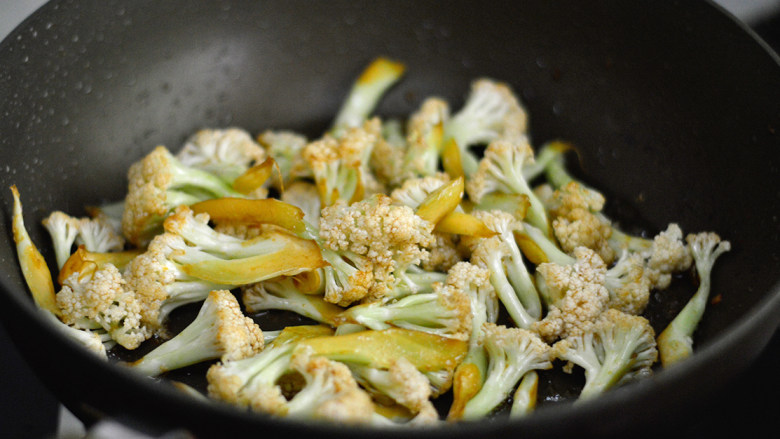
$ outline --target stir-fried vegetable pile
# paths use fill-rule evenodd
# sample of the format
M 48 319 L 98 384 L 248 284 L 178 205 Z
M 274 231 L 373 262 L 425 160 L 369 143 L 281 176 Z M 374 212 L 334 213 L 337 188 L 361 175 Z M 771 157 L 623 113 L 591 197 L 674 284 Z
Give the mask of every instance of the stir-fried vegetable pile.
M 128 191 L 123 202 L 92 208 L 83 219 L 56 211 L 42 221 L 52 240 L 58 273 L 55 280 L 25 229 L 19 193 L 14 186 L 14 234 L 22 270 L 37 304 L 58 329 L 104 358 L 113 350 L 133 351 L 149 341 L 157 346 L 127 367 L 154 378 L 194 364 L 209 362 L 207 396 L 212 400 L 279 416 L 378 425 L 430 425 L 446 421 L 477 420 L 496 413 L 510 417 L 528 416 L 535 408 L 539 372 L 561 366 L 566 373 L 581 367 L 586 378 L 579 400 L 596 397 L 609 389 L 652 372 L 657 362 L 667 368 L 692 354 L 692 335 L 709 300 L 711 271 L 717 257 L 730 247 L 712 232 L 685 235 L 674 222 L 652 238 L 631 235 L 619 229 L 603 210 L 606 200 L 600 192 L 573 177 L 564 162 L 573 145 L 558 141 L 532 146 L 526 112 L 509 85 L 486 78 L 474 81 L 462 107 L 454 109 L 441 98 L 429 97 L 405 120 L 383 119 L 373 113 L 382 97 L 404 74 L 403 64 L 380 58 L 371 63 L 354 84 L 328 131 L 313 139 L 292 130 L 269 130 L 254 136 L 240 128 L 206 129 L 193 134 L 177 152 L 160 145 L 128 169 Z M 674 274 L 690 270 L 699 277 L 698 292 L 659 337 L 644 315 L 652 291 L 668 288 Z M 304 324 L 269 331 L 263 318 L 276 309 L 299 314 Z M 189 326 L 174 334 L 169 328 L 170 315 L 187 304 L 201 309 Z M 450 407 L 435 407 L 432 400 L 451 391 Z

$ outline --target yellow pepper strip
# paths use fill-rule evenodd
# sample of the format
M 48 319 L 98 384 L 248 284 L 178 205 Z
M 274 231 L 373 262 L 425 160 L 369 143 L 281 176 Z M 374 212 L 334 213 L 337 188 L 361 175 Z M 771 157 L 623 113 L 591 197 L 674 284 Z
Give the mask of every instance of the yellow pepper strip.
M 247 195 L 259 188 L 270 178 L 275 170 L 279 178 L 279 183 L 283 191 L 281 172 L 275 160 L 269 157 L 263 162 L 254 166 L 246 171 L 233 182 L 233 189 L 240 193 Z
M 460 150 L 455 139 L 451 138 L 445 142 L 442 148 L 441 156 L 442 166 L 445 172 L 452 178 L 464 177 L 465 173 L 463 168 Z
M 453 401 L 447 416 L 447 421 L 456 421 L 462 419 L 467 402 L 477 394 L 482 387 L 483 377 L 479 367 L 473 363 L 462 363 L 456 370 L 453 379 Z
M 460 203 L 463 197 L 464 191 L 464 179 L 460 177 L 442 186 L 427 196 L 417 209 L 416 214 L 425 220 L 435 224 L 454 210 Z
M 378 368 L 388 368 L 397 358 L 404 357 L 412 363 L 420 372 L 453 371 L 466 355 L 468 348 L 468 342 L 419 331 L 397 328 L 382 330 L 370 330 L 334 336 L 312 338 L 300 343 L 312 347 L 314 355 L 322 355 L 336 361 L 356 362 Z
M 21 270 L 30 291 L 37 306 L 50 312 L 55 315 L 60 314 L 56 301 L 54 286 L 51 273 L 45 260 L 32 241 L 24 225 L 20 196 L 17 188 L 14 184 L 11 188 L 14 200 L 12 228 Z
M 292 277 L 292 281 L 298 291 L 304 294 L 321 294 L 323 285 L 322 282 L 323 280 L 319 270 L 314 270 L 310 271 L 307 271 L 297 274 Z
M 519 249 L 520 249 L 523 254 L 532 264 L 537 265 L 547 262 L 550 262 L 546 254 L 538 244 L 525 234 L 519 233 L 513 233 Z
M 440 220 L 434 228 L 434 232 L 449 233 L 468 236 L 483 237 L 490 237 L 497 234 L 488 228 L 483 222 L 472 215 L 461 212 L 453 211 Z
M 519 221 L 524 220 L 530 204 L 529 197 L 525 194 L 492 192 L 482 196 L 480 203 L 471 205 L 472 209 L 487 210 L 500 210 L 511 214 Z
M 312 338 L 333 336 L 334 331 L 330 326 L 324 325 L 299 325 L 295 326 L 286 326 L 279 334 L 267 347 L 278 346 L 289 343 Z
M 207 213 L 212 221 L 216 223 L 267 224 L 277 225 L 298 235 L 304 232 L 306 228 L 303 218 L 304 214 L 300 208 L 273 198 L 263 199 L 248 199 L 228 197 L 206 200 L 190 206 L 194 214 Z

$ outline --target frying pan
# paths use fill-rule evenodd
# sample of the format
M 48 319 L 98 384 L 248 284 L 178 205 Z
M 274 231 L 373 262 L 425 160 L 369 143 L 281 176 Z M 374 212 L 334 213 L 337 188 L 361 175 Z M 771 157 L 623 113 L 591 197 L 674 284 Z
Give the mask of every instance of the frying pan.
M 607 194 L 608 214 L 633 230 L 654 233 L 675 221 L 686 231 L 715 230 L 732 243 L 732 251 L 719 259 L 712 281 L 720 303 L 710 306 L 695 335 L 696 354 L 685 363 L 582 404 L 571 404 L 556 378 L 543 383 L 543 391 L 563 395 L 562 401 L 548 401 L 526 420 L 510 421 L 504 419 L 402 432 L 409 437 L 485 437 L 514 434 L 533 437 L 575 433 L 584 436 L 659 431 L 714 394 L 722 383 L 746 368 L 764 348 L 780 323 L 779 216 L 780 208 L 780 67 L 777 56 L 741 25 L 708 2 L 594 1 L 395 2 L 311 1 L 244 2 L 242 1 L 51 1 L 34 14 L 0 44 L 0 187 L 19 186 L 30 235 L 51 261 L 52 257 L 40 220 L 53 209 L 82 215 L 84 206 L 121 199 L 128 165 L 159 144 L 175 148 L 191 133 L 202 127 L 241 126 L 255 133 L 268 128 L 290 128 L 315 137 L 328 126 L 354 78 L 371 59 L 381 54 L 405 62 L 407 77 L 385 97 L 376 113 L 389 117 L 408 115 L 426 96 L 439 95 L 458 108 L 472 80 L 483 75 L 510 83 L 528 108 L 534 145 L 558 137 L 575 143 L 581 152 L 577 175 Z M 182 428 L 204 438 L 229 433 L 270 435 L 316 434 L 320 437 L 392 437 L 399 432 L 354 429 L 269 418 L 195 400 L 174 389 L 97 360 L 57 333 L 38 315 L 22 280 L 10 235 L 11 192 L 3 188 L 0 254 L 0 318 L 29 366 L 68 408 L 86 421 L 111 417 L 151 432 Z M 663 327 L 688 299 L 693 287 L 682 278 L 670 292 L 654 296 L 648 309 L 656 326 Z

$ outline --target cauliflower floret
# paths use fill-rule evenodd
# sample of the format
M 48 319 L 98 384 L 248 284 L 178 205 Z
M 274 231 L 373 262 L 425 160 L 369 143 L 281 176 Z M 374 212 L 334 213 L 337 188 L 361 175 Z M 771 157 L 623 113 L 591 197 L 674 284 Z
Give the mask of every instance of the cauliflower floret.
M 180 265 L 172 261 L 169 256 L 178 249 L 186 248 L 187 244 L 180 236 L 170 233 L 164 233 L 154 238 L 145 252 L 135 257 L 125 269 L 124 276 L 129 287 L 137 293 L 141 306 L 141 314 L 143 323 L 162 335 L 165 330 L 163 325 L 168 313 L 178 305 L 205 299 L 211 290 L 224 289 L 225 286 L 192 278 L 182 271 Z
M 650 292 L 653 287 L 653 273 L 646 268 L 644 259 L 641 255 L 636 253 L 625 252 L 614 266 L 608 270 L 605 285 L 609 291 L 610 295 L 609 307 L 634 315 L 640 315 L 646 307 L 649 300 Z
M 78 235 L 79 221 L 75 218 L 68 215 L 60 211 L 54 211 L 42 220 L 42 224 L 47 230 L 51 237 L 57 264 L 61 269 L 71 254 L 73 246 Z
M 569 373 L 575 363 L 585 370 L 586 383 L 580 395 L 581 399 L 592 398 L 611 388 L 637 377 L 646 376 L 652 373 L 651 367 L 658 359 L 654 330 L 645 318 L 627 314 L 611 309 L 604 312 L 590 329 L 580 334 L 570 336 L 556 343 L 551 350 L 554 356 L 569 362 L 563 369 Z
M 403 169 L 404 161 L 404 156 L 406 152 L 406 144 L 403 138 L 394 138 L 402 134 L 398 132 L 392 132 L 392 130 L 401 131 L 400 125 L 392 121 L 388 121 L 383 124 L 383 135 L 375 144 L 371 154 L 369 163 L 371 172 L 385 189 L 397 187 L 403 182 L 405 173 Z
M 577 247 L 574 252 L 576 262 L 572 265 L 560 265 L 553 263 L 544 263 L 537 266 L 538 279 L 545 285 L 539 289 L 547 299 L 549 306 L 548 314 L 540 321 L 532 324 L 532 329 L 541 335 L 543 339 L 549 342 L 561 337 L 576 335 L 588 331 L 600 314 L 607 309 L 609 301 L 609 293 L 605 286 L 607 268 L 599 256 L 593 251 L 584 247 Z
M 391 302 L 373 301 L 368 303 L 352 306 L 336 317 L 335 325 L 339 326 L 346 323 L 359 324 L 373 330 L 383 330 L 394 326 L 407 329 L 434 334 L 450 338 L 465 340 L 469 338 L 471 327 L 471 303 L 468 294 L 461 289 L 435 282 L 433 286 L 433 292 L 412 294 Z
M 503 402 L 515 388 L 525 374 L 532 370 L 552 368 L 550 353 L 550 346 L 545 343 L 533 332 L 520 328 L 502 326 L 486 322 L 483 326 L 484 337 L 483 341 L 488 363 L 484 382 L 480 390 L 465 404 L 461 418 L 468 420 L 482 418 L 487 415 Z
M 286 186 L 284 191 L 281 196 L 281 200 L 299 208 L 303 211 L 305 221 L 311 224 L 318 224 L 319 222 L 321 207 L 319 196 L 316 186 L 313 184 L 303 180 L 297 180 Z
M 646 255 L 647 259 L 647 267 L 655 272 L 654 287 L 658 289 L 664 289 L 668 287 L 671 282 L 671 277 L 672 273 L 684 271 L 690 268 L 693 260 L 692 253 L 683 240 L 683 233 L 679 225 L 673 223 L 668 225 L 667 229 L 661 232 L 654 237 L 652 245 Z
M 124 237 L 114 229 L 114 227 L 105 216 L 99 216 L 94 218 L 81 218 L 78 222 L 78 235 L 76 238 L 76 244 L 85 246 L 87 251 L 101 253 L 119 251 L 124 250 L 125 242 Z
M 428 250 L 429 255 L 427 259 L 422 261 L 421 265 L 424 270 L 431 271 L 438 271 L 445 272 L 464 259 L 465 253 L 461 247 L 457 236 L 452 234 L 435 232 L 433 234 L 435 240 Z
M 604 203 L 604 197 L 599 193 L 588 189 L 576 182 L 570 182 L 553 193 L 549 211 L 553 219 L 552 224 L 555 235 L 565 252 L 570 253 L 577 247 L 582 246 L 587 247 L 597 252 L 604 262 L 609 265 L 614 261 L 615 252 L 608 242 L 613 230 L 611 224 L 602 217 L 593 214 L 602 210 Z
M 303 375 L 306 384 L 291 400 L 286 403 L 286 415 L 292 417 L 327 420 L 333 422 L 355 424 L 370 422 L 374 412 L 374 406 L 369 395 L 358 385 L 348 367 L 341 363 L 333 361 L 321 356 L 314 356 L 310 347 L 302 346 L 294 351 L 290 364 L 291 368 Z
M 444 173 L 437 173 L 434 175 L 406 179 L 400 187 L 392 191 L 390 195 L 393 201 L 409 207 L 413 209 L 417 209 L 429 195 L 441 187 L 450 182 L 450 177 Z
M 152 335 L 152 331 L 141 321 L 141 304 L 133 291 L 128 288 L 118 269 L 112 264 L 108 263 L 97 269 L 94 264 L 86 264 L 82 273 L 74 272 L 64 280 L 62 289 L 56 295 L 57 304 L 61 311 L 61 317 L 65 323 L 84 329 L 94 329 L 96 324 L 106 330 L 116 342 L 128 349 L 135 349 Z
M 154 235 L 161 232 L 161 224 L 165 217 L 179 205 L 188 205 L 211 198 L 244 196 L 233 189 L 231 185 L 212 173 L 184 165 L 163 146 L 158 146 L 141 160 L 132 164 L 128 172 L 128 190 L 125 201 L 122 219 L 122 232 L 130 243 L 140 246 L 147 244 Z
M 303 149 L 302 154 L 312 171 L 323 206 L 328 206 L 340 199 L 350 202 L 360 200 L 371 194 L 382 192 L 383 188 L 370 171 L 369 167 L 371 154 L 375 145 L 381 138 L 381 122 L 377 117 L 365 122 L 362 126 L 348 129 L 342 137 L 336 138 L 329 135 L 310 143 Z
M 406 425 L 429 425 L 438 422 L 438 413 L 431 400 L 432 391 L 429 379 L 422 373 L 408 360 L 404 356 L 393 359 L 387 370 L 357 365 L 352 365 L 351 368 L 357 380 L 381 403 L 389 400 L 406 408 L 411 412 L 412 418 Z
M 290 182 L 300 178 L 311 178 L 311 170 L 306 161 L 301 153 L 308 143 L 307 137 L 292 131 L 283 131 L 266 130 L 257 137 L 258 142 L 265 148 L 267 152 L 274 160 L 279 168 L 284 183 Z
M 419 176 L 429 176 L 438 173 L 438 168 L 441 143 L 443 139 L 443 126 L 450 116 L 450 109 L 446 101 L 436 97 L 426 99 L 422 104 L 419 110 L 411 115 L 407 123 L 407 141 L 408 147 L 404 158 L 403 169 L 406 175 L 410 177 Z
M 471 175 L 476 167 L 476 159 L 474 155 L 468 148 L 477 144 L 486 144 L 495 140 L 505 140 L 511 142 L 515 142 L 524 136 L 527 128 L 527 115 L 511 88 L 505 83 L 499 82 L 486 78 L 481 78 L 472 82 L 470 92 L 462 108 L 444 123 L 444 139 L 454 139 L 460 149 L 465 175 Z
M 133 369 L 150 376 L 155 376 L 162 373 L 205 361 L 219 359 L 223 362 L 238 360 L 249 357 L 261 351 L 265 345 L 262 331 L 252 319 L 244 315 L 234 295 L 229 290 L 214 290 L 209 293 L 195 319 L 172 339 L 166 341 L 145 355 L 139 360 L 130 364 Z
M 261 163 L 266 157 L 266 152 L 251 136 L 247 131 L 237 128 L 229 128 L 225 129 L 206 129 L 200 130 L 187 139 L 181 150 L 175 156 L 182 164 L 210 172 L 229 182 L 233 181 L 247 170 L 254 164 Z
M 418 264 L 428 257 L 427 247 L 432 246 L 435 240 L 432 233 L 433 225 L 416 215 L 411 208 L 392 204 L 391 198 L 381 194 L 377 194 L 369 199 L 349 205 L 342 200 L 322 210 L 319 233 L 322 247 L 331 251 L 346 255 L 353 254 L 365 263 L 366 267 L 358 267 L 362 273 L 361 277 L 368 276 L 369 271 L 373 279 L 367 294 L 376 299 L 380 298 L 389 293 L 396 284 L 395 272 L 405 270 L 409 265 Z M 334 303 L 344 303 L 343 297 L 331 298 L 325 298 Z

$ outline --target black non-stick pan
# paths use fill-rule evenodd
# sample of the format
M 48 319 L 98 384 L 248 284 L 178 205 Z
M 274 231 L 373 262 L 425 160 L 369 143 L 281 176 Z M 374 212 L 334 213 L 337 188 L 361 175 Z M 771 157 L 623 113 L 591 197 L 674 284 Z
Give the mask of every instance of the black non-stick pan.
M 686 363 L 583 404 L 547 401 L 529 418 L 509 423 L 506 419 L 402 432 L 407 437 L 454 437 L 592 435 L 661 430 L 719 391 L 719 386 L 751 363 L 766 345 L 780 322 L 780 67 L 777 57 L 741 25 L 708 2 L 598 1 L 413 2 L 409 1 L 186 1 L 53 1 L 20 25 L 0 46 L 0 192 L 3 220 L 0 224 L 0 318 L 32 369 L 65 405 L 85 420 L 113 418 L 156 432 L 180 427 L 203 437 L 239 433 L 265 437 L 297 434 L 340 437 L 391 436 L 399 434 L 273 419 L 195 400 L 172 388 L 95 359 L 51 329 L 37 313 L 21 277 L 10 232 L 11 184 L 19 186 L 32 239 L 52 258 L 40 220 L 54 209 L 82 215 L 84 206 L 122 199 L 127 166 L 158 144 L 176 148 L 187 135 L 202 127 L 240 126 L 254 133 L 269 128 L 290 128 L 315 136 L 328 126 L 356 74 L 373 58 L 381 54 L 405 62 L 406 78 L 387 95 L 376 112 L 389 117 L 410 114 L 427 95 L 443 96 L 456 107 L 463 101 L 471 80 L 484 75 L 510 83 L 528 108 L 534 145 L 557 137 L 573 142 L 582 154 L 578 175 L 607 194 L 609 214 L 628 227 L 654 233 L 677 221 L 685 231 L 717 230 L 734 248 L 717 264 L 712 285 L 720 303 L 710 306 L 695 335 L 696 354 Z M 678 288 L 653 297 L 649 310 L 658 326 L 667 322 L 693 292 L 682 278 Z M 766 378 L 776 389 L 777 377 Z

